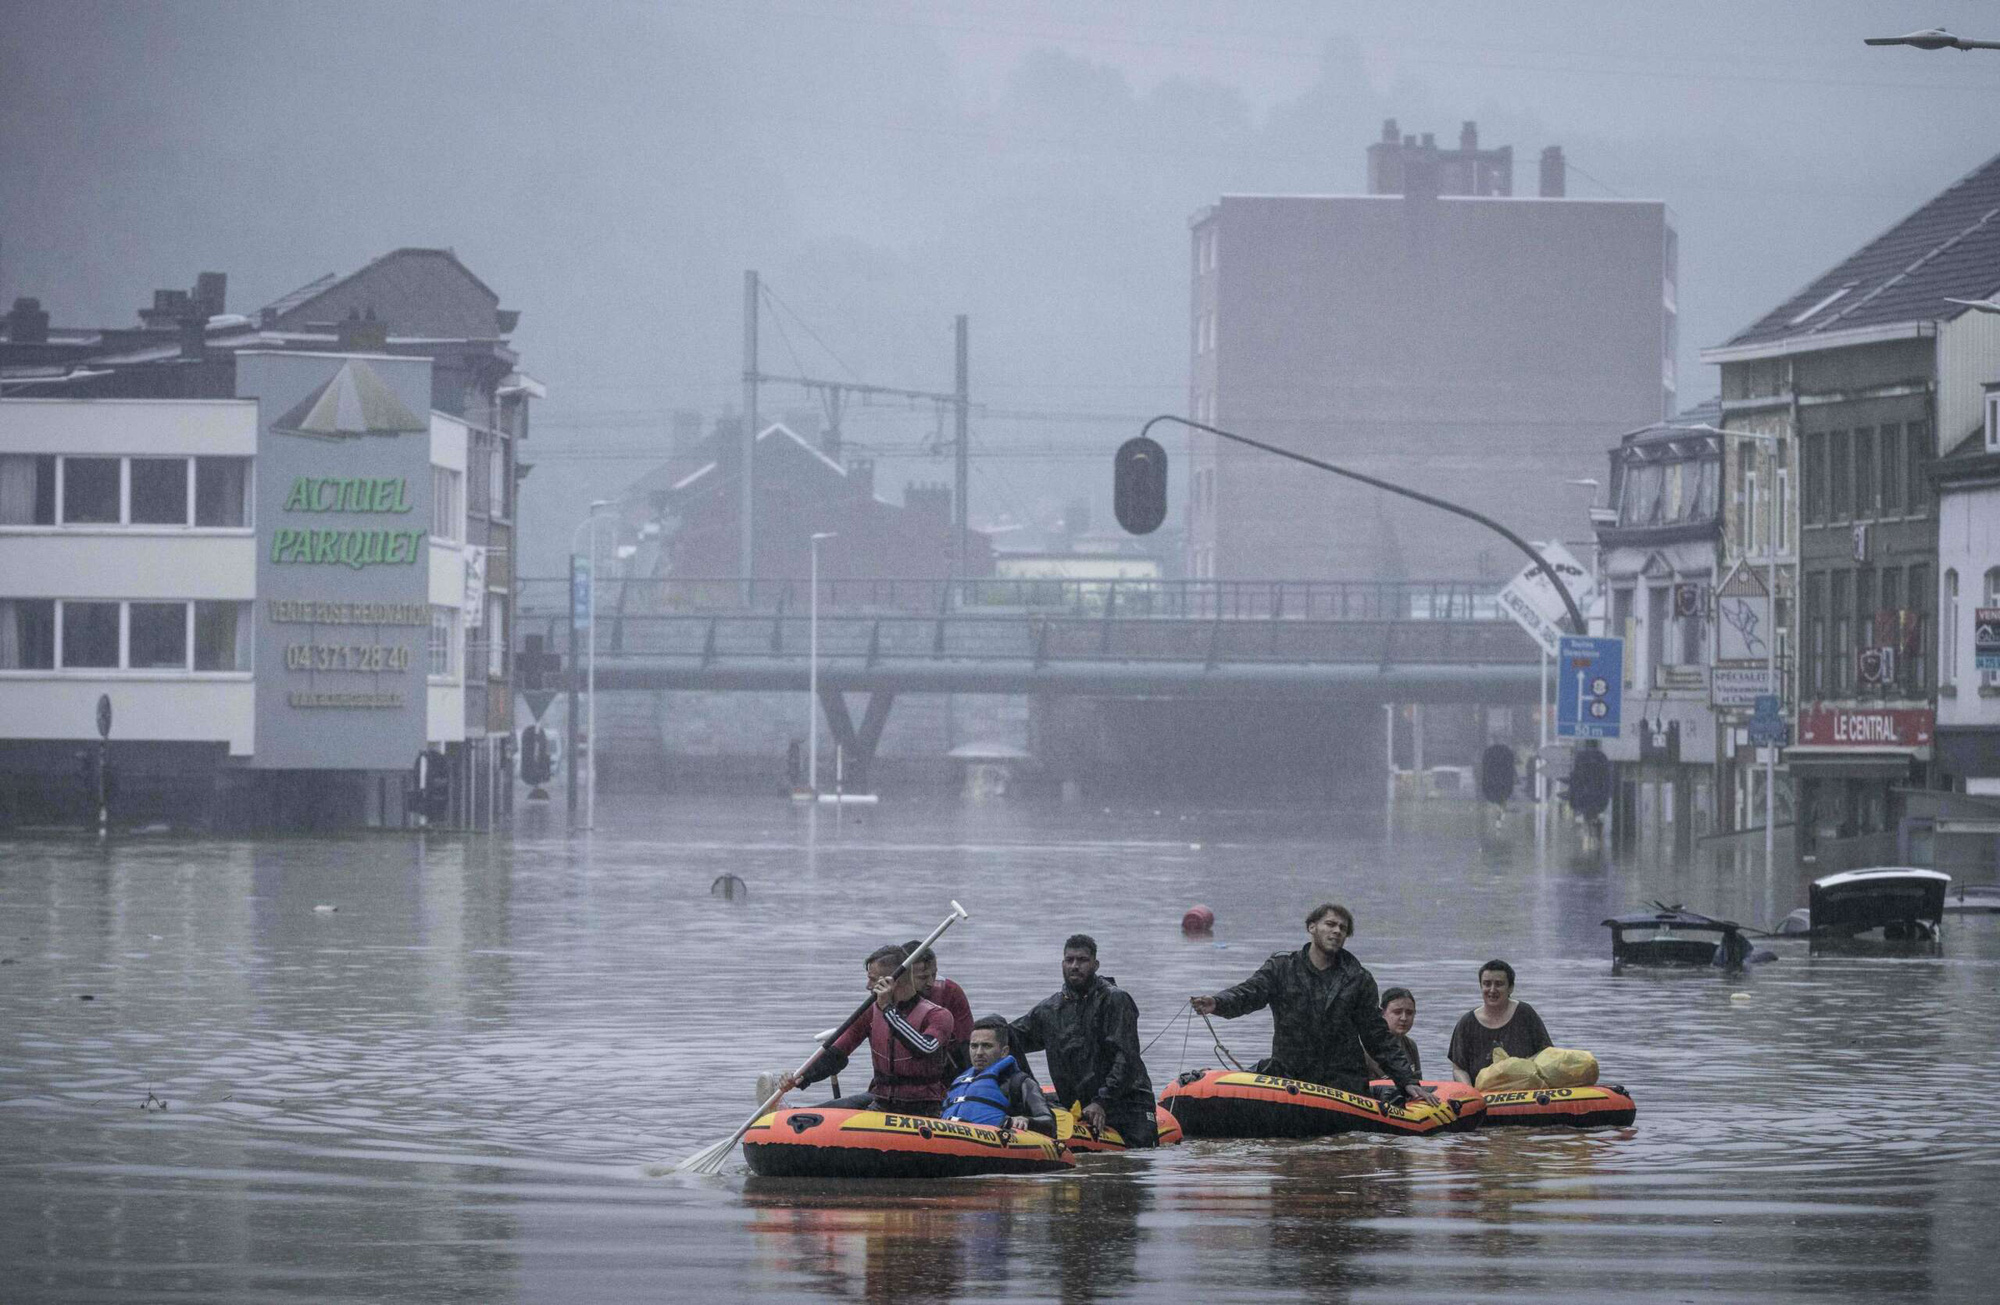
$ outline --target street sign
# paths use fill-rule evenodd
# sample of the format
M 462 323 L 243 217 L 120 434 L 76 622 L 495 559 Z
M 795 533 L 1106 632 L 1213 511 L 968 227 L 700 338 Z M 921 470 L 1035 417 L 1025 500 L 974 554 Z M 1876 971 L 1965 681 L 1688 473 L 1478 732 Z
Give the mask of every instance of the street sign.
M 1552 656 L 1556 655 L 1568 611 L 1560 595 L 1540 568 L 1530 563 L 1499 592 L 1498 601 L 1503 611 L 1519 624 Z M 1559 576 L 1580 610 L 1585 609 L 1594 595 L 1594 584 L 1588 571 L 1557 541 L 1535 545 L 1537 550 Z
M 1775 693 L 1757 695 L 1754 701 L 1752 714 L 1747 725 L 1748 738 L 1753 745 L 1783 747 L 1789 744 L 1789 724 L 1783 716 L 1781 700 Z
M 589 622 L 592 577 L 590 559 L 573 556 L 571 576 L 571 599 L 573 627 L 578 630 L 587 629 Z
M 113 715 L 111 701 L 108 694 L 100 694 L 96 707 L 96 727 L 101 739 L 108 739 L 112 726 Z
M 1719 665 L 1711 668 L 1710 676 L 1711 703 L 1713 707 L 1740 709 L 1754 706 L 1758 698 L 1777 693 L 1776 673 L 1768 667 L 1728 667 Z
M 1616 738 L 1621 725 L 1624 640 L 1618 637 L 1591 637 L 1565 635 L 1560 638 L 1557 659 L 1557 736 L 1565 738 Z
M 1975 613 L 1975 632 L 1974 647 L 1975 669 L 1979 671 L 2000 671 L 2000 608 L 1976 608 Z

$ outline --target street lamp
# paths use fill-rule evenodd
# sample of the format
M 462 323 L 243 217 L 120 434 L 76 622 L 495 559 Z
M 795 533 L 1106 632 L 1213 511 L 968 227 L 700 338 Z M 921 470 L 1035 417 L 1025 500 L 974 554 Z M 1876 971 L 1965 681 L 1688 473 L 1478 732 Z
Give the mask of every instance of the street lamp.
M 579 552 L 578 537 L 587 529 L 590 533 L 590 585 L 587 606 L 587 631 L 588 651 L 586 692 L 588 700 L 585 747 L 586 783 L 586 804 L 585 829 L 594 829 L 595 778 L 595 685 L 596 651 L 595 626 L 597 583 L 595 568 L 598 538 L 596 528 L 602 510 L 613 506 L 612 500 L 596 500 L 591 503 L 589 515 L 572 533 L 572 556 Z
M 807 787 L 814 804 L 818 801 L 817 778 L 817 754 L 819 709 L 818 688 L 818 583 L 819 547 L 821 541 L 837 537 L 837 532 L 820 532 L 810 535 L 809 598 L 809 737 Z
M 1893 37 L 1864 38 L 1864 44 L 1871 46 L 1908 46 L 1928 51 L 1951 49 L 1966 51 L 1974 49 L 2000 49 L 2000 42 L 1961 38 L 1939 28 L 1919 30 Z

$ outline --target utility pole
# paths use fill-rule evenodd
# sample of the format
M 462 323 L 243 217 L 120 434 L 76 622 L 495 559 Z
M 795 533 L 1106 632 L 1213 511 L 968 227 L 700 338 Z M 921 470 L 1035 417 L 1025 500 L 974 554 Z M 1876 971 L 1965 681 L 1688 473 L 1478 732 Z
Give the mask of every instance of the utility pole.
M 969 578 L 969 517 L 968 513 L 969 467 L 968 425 L 969 417 L 969 363 L 967 314 L 958 314 L 955 319 L 955 447 L 954 545 L 955 571 L 961 581 Z
M 740 441 L 740 460 L 738 493 L 739 531 L 739 559 L 738 570 L 742 585 L 742 605 L 749 608 L 753 597 L 754 551 L 754 499 L 753 466 L 758 423 L 759 373 L 759 273 L 753 269 L 744 273 L 744 415 Z

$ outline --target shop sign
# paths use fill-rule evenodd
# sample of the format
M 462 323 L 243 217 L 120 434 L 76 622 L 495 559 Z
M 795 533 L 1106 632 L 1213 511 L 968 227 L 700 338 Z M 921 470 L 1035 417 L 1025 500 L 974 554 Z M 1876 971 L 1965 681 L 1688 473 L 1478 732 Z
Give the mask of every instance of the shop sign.
M 1733 667 L 1717 666 L 1711 669 L 1711 701 L 1713 706 L 1720 708 L 1743 708 L 1754 707 L 1760 697 L 1777 694 L 1776 673 L 1767 667 Z
M 1976 608 L 1975 613 L 1974 649 L 1975 669 L 1979 671 L 2000 671 L 2000 608 Z
M 1928 747 L 1932 741 L 1934 714 L 1930 708 L 1881 708 L 1817 705 L 1801 707 L 1798 714 L 1798 741 L 1801 746 L 1834 747 L 1862 750 L 1896 748 Z
M 238 393 L 259 400 L 260 434 L 256 460 L 257 614 L 254 662 L 256 713 L 252 766 L 261 769 L 402 771 L 425 746 L 431 609 L 428 529 L 430 518 L 429 359 L 352 358 L 317 354 L 247 351 L 238 357 Z

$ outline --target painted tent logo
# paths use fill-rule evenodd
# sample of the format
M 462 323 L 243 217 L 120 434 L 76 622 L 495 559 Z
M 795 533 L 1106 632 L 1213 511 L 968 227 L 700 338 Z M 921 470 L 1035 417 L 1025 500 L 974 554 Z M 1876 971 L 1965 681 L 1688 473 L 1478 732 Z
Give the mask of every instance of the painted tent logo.
M 410 411 L 373 369 L 360 359 L 348 359 L 333 376 L 271 425 L 274 432 L 298 437 L 334 441 L 371 437 L 390 437 L 429 430 L 428 419 Z

